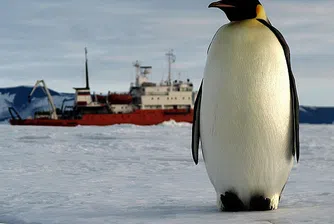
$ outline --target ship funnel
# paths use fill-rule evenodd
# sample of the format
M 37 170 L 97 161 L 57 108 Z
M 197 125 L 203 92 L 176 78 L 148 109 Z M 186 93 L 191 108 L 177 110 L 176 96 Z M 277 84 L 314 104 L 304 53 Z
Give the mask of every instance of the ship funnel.
M 89 81 L 88 68 L 88 64 L 87 53 L 87 49 L 85 46 L 85 66 L 86 80 L 86 89 L 89 89 Z

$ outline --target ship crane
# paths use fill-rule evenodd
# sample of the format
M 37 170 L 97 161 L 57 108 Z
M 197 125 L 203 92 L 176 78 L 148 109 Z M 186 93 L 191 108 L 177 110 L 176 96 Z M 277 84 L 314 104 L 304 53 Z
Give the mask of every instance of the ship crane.
M 28 100 L 29 104 L 31 101 L 31 97 L 39 85 L 40 84 L 42 84 L 42 89 L 47 96 L 49 104 L 50 104 L 51 108 L 50 114 L 51 118 L 57 120 L 58 118 L 56 111 L 56 107 L 55 106 L 51 95 L 44 81 L 45 80 L 37 80 L 37 81 L 31 92 L 28 96 Z

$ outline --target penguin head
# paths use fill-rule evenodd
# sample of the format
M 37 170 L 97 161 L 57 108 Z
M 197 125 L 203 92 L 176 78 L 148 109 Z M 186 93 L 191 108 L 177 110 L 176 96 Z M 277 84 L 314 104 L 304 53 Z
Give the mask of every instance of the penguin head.
M 248 19 L 259 18 L 267 20 L 264 10 L 259 0 L 221 0 L 216 2 L 212 2 L 209 6 L 209 8 L 214 7 L 218 8 L 225 12 L 225 13 L 227 17 L 230 21 L 240 21 Z

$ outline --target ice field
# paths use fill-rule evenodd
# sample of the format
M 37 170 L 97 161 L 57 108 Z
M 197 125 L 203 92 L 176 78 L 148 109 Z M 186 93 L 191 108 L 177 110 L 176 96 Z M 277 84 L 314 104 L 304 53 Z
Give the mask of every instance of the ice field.
M 205 224 L 218 223 L 241 223 L 272 224 L 295 223 L 334 223 L 334 125 L 301 125 L 301 152 L 300 163 L 295 165 L 285 190 L 278 210 L 267 212 L 249 212 L 233 213 L 217 212 L 214 189 L 209 181 L 201 155 L 198 167 L 192 161 L 190 145 L 191 125 L 169 122 L 164 124 L 150 127 L 143 127 L 128 125 L 105 127 L 87 127 L 65 128 L 43 127 L 15 127 L 4 124 L 0 125 L 0 223 L 15 224 L 51 224 L 60 223 L 64 224 L 141 223 L 201 223 Z

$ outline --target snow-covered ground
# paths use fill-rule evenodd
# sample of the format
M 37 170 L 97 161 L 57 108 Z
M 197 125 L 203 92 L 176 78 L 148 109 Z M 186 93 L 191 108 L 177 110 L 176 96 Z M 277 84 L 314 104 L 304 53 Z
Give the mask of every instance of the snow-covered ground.
M 334 223 L 334 126 L 321 126 L 301 125 L 301 161 L 294 168 L 283 195 L 280 207 L 277 211 L 267 212 L 226 213 L 217 211 L 214 190 L 207 176 L 203 161 L 196 167 L 191 159 L 190 142 L 191 125 L 168 123 L 151 127 L 143 127 L 127 125 L 104 127 L 55 128 L 51 127 L 16 127 L 0 124 L 0 223 L 19 224 L 49 224 L 58 223 L 71 224 L 78 223 L 82 224 L 119 223 L 234 223 L 280 224 L 287 223 Z

